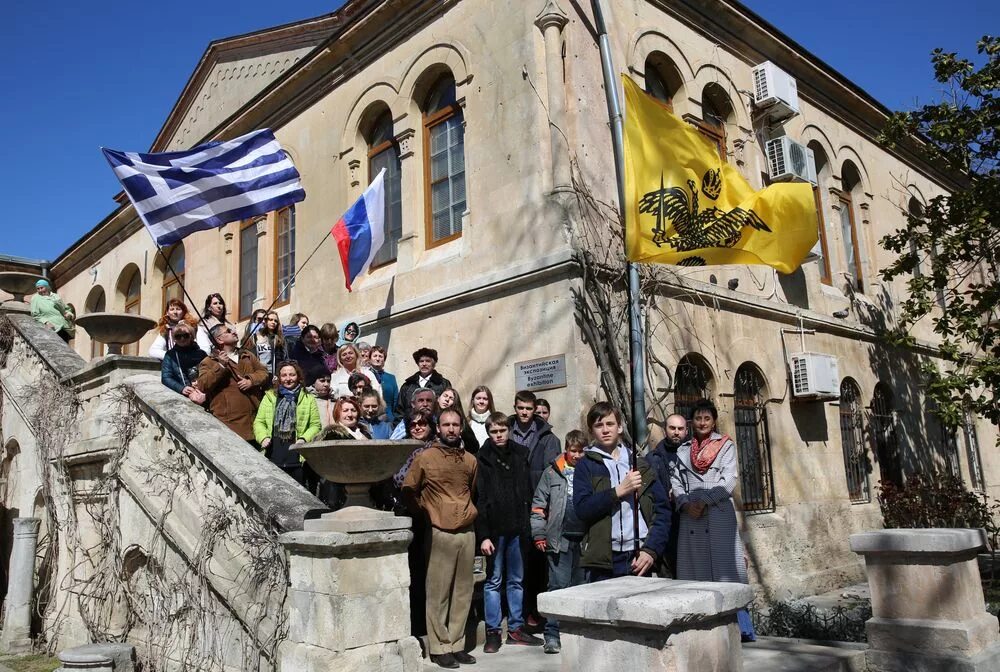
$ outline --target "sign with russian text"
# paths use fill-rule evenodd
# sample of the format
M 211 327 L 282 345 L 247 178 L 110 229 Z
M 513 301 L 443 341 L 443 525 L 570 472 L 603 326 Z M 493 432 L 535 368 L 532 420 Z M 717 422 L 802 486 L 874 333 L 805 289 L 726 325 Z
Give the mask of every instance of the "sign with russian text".
M 565 354 L 552 356 L 515 363 L 515 390 L 537 391 L 558 388 L 566 386 L 566 377 Z

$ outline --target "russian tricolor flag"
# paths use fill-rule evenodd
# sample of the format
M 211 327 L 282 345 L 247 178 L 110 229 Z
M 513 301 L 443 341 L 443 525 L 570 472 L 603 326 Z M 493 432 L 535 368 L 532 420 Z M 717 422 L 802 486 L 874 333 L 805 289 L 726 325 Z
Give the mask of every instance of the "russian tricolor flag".
M 349 292 L 354 280 L 367 270 L 384 242 L 384 179 L 385 169 L 382 169 L 360 197 L 332 228 L 332 234 L 338 246 L 344 270 L 346 285 Z

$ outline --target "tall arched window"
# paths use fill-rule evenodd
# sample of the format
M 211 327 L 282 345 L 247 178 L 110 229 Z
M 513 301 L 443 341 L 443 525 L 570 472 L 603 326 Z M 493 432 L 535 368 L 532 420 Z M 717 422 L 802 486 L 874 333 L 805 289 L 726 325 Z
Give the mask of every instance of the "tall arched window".
M 695 402 L 702 398 L 707 398 L 711 396 L 712 373 L 706 362 L 698 355 L 689 354 L 684 356 L 679 362 L 674 374 L 674 412 L 690 420 L 693 406 Z
M 389 110 L 385 110 L 374 122 L 368 135 L 369 181 L 373 180 L 381 170 L 385 169 L 384 188 L 385 199 L 384 204 L 384 243 L 372 262 L 372 268 L 397 260 L 398 241 L 402 234 L 401 179 L 401 163 L 399 147 L 394 137 L 393 120 Z
M 726 125 L 733 112 L 733 108 L 728 96 L 720 85 L 712 83 L 706 86 L 702 94 L 702 121 L 695 123 L 701 133 L 711 140 L 716 146 L 722 161 L 727 161 L 727 148 Z
M 923 215 L 923 208 L 921 204 L 916 198 L 911 196 L 908 203 L 907 214 L 909 218 L 920 219 Z M 921 264 L 920 253 L 915 241 L 911 240 L 909 246 L 910 253 L 916 257 L 916 264 L 912 272 L 914 277 L 918 278 L 923 275 L 923 269 Z
M 98 313 L 106 311 L 106 296 L 102 287 L 96 285 L 90 292 L 85 303 L 85 313 Z M 90 352 L 91 359 L 101 358 L 105 352 L 104 344 L 94 339 L 91 339 Z
M 738 452 L 741 493 L 744 512 L 769 512 L 775 509 L 774 491 L 770 441 L 765 404 L 766 400 L 764 379 L 755 365 L 746 362 L 737 369 L 734 391 L 735 440 Z
M 645 89 L 647 93 L 661 102 L 673 111 L 672 99 L 681 86 L 682 80 L 672 61 L 662 53 L 654 52 L 647 57 L 644 66 Z
M 162 289 L 162 309 L 161 314 L 165 313 L 168 301 L 175 298 L 184 301 L 183 286 L 185 275 L 185 251 L 182 243 L 178 243 L 167 252 L 168 264 L 164 264 L 164 279 Z
M 842 444 L 849 497 L 852 503 L 866 503 L 871 501 L 869 477 L 869 461 L 864 436 L 864 422 L 863 405 L 860 388 L 851 378 L 845 378 L 842 382 L 840 390 L 839 411 Z
M 963 414 L 963 429 L 971 483 L 971 487 L 978 492 L 984 492 L 986 486 L 983 471 L 976 428 L 976 416 L 970 409 L 966 408 Z
M 141 272 L 136 268 L 132 273 L 128 280 L 124 290 L 125 298 L 124 312 L 132 314 L 140 314 L 141 310 Z M 123 347 L 122 353 L 126 355 L 138 356 L 138 343 L 133 343 Z
M 870 417 L 870 424 L 876 455 L 879 462 L 882 480 L 898 485 L 903 485 L 903 473 L 902 462 L 895 424 L 895 415 L 892 389 L 884 383 L 880 382 L 875 385 L 872 402 L 869 409 Z
M 423 116 L 424 130 L 427 245 L 431 247 L 458 238 L 462 232 L 462 216 L 466 209 L 466 195 L 464 143 L 464 123 L 462 107 L 457 103 L 455 82 L 451 74 L 443 74 L 433 86 L 425 101 Z
M 844 271 L 853 290 L 860 292 L 864 291 L 862 272 L 861 247 L 856 217 L 854 192 L 860 186 L 860 174 L 852 162 L 848 161 L 843 165 L 841 173 L 842 187 L 839 197 L 841 207 L 840 214 L 841 235 L 844 253 L 845 267 Z
M 821 145 L 816 141 L 809 143 L 808 147 L 813 150 L 817 180 L 817 184 L 813 185 L 813 193 L 816 206 L 819 239 L 822 257 L 819 261 L 820 277 L 822 284 L 832 285 L 832 274 L 824 213 L 822 186 L 826 184 L 830 169 L 829 163 L 826 153 Z

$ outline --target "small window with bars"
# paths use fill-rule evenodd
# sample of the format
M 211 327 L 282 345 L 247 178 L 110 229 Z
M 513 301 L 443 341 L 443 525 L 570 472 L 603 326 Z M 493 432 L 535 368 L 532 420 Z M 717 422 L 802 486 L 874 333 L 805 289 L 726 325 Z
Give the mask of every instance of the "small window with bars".
M 753 364 L 744 364 L 737 370 L 734 393 L 735 440 L 738 453 L 740 488 L 743 510 L 747 513 L 773 512 L 775 508 L 774 488 L 769 430 L 765 402 L 765 382 L 758 369 Z

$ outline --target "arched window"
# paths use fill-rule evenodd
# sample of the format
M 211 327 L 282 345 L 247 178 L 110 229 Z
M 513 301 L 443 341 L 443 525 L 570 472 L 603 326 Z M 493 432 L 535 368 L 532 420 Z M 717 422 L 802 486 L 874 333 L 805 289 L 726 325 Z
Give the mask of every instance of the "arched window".
M 681 415 L 690 421 L 693 405 L 698 399 L 711 397 L 712 374 L 707 364 L 700 356 L 690 354 L 684 356 L 679 362 L 675 371 L 674 382 L 674 413 Z
M 863 404 L 859 387 L 851 378 L 845 378 L 842 382 L 840 390 L 839 413 L 842 444 L 849 497 L 852 503 L 866 503 L 871 501 L 869 477 L 869 461 L 864 436 L 864 426 Z
M 734 394 L 735 438 L 739 460 L 739 472 L 744 512 L 769 512 L 775 510 L 774 490 L 770 442 L 766 410 L 765 381 L 755 365 L 747 363 L 737 369 Z
M 884 383 L 880 382 L 875 385 L 872 402 L 869 410 L 871 431 L 875 449 L 875 454 L 879 462 L 882 480 L 901 486 L 903 482 L 903 470 L 895 423 L 895 416 L 892 390 Z
M 401 163 L 399 147 L 394 137 L 393 120 L 389 110 L 385 110 L 374 122 L 367 136 L 369 169 L 369 181 L 373 180 L 381 170 L 385 169 L 384 188 L 384 243 L 372 262 L 372 268 L 386 264 L 396 260 L 399 240 L 402 234 L 401 181 Z
M 916 198 L 911 196 L 909 200 L 906 214 L 911 218 L 916 219 L 921 219 L 923 215 L 923 208 L 921 204 Z M 913 277 L 920 278 L 923 274 L 923 269 L 921 265 L 920 253 L 915 241 L 911 240 L 909 245 L 910 253 L 916 257 L 916 264 L 913 270 Z
M 818 229 L 818 236 L 820 244 L 822 257 L 819 261 L 820 277 L 823 284 L 832 285 L 832 273 L 824 214 L 822 187 L 826 184 L 830 169 L 829 163 L 826 153 L 820 144 L 814 141 L 807 146 L 813 151 L 817 178 L 817 184 L 813 185 L 813 193 L 816 206 Z
M 727 148 L 726 125 L 733 112 L 733 108 L 728 96 L 720 85 L 712 83 L 706 86 L 702 94 L 702 121 L 695 123 L 701 133 L 711 140 L 716 146 L 723 161 L 727 161 Z
M 654 52 L 647 57 L 644 68 L 645 91 L 650 95 L 663 103 L 673 112 L 673 106 L 672 99 L 681 86 L 682 80 L 672 61 L 662 53 Z
M 854 197 L 853 193 L 860 184 L 860 174 L 852 162 L 848 161 L 843 164 L 841 173 L 842 185 L 839 197 L 841 207 L 840 212 L 841 235 L 844 252 L 845 266 L 845 273 L 853 290 L 863 293 L 864 287 L 862 273 L 859 233 L 856 221 Z
M 125 299 L 124 312 L 132 314 L 140 314 L 141 310 L 141 274 L 137 267 L 131 274 L 124 286 L 124 293 Z M 138 355 L 138 343 L 133 343 L 123 347 L 122 352 L 125 355 L 130 355 L 134 356 Z
M 98 313 L 106 311 L 106 296 L 102 287 L 96 285 L 90 292 L 85 303 L 85 313 Z M 105 352 L 104 345 L 95 339 L 91 339 L 90 352 L 91 359 L 101 358 Z
M 963 429 L 970 475 L 971 487 L 978 492 L 984 492 L 986 486 L 983 471 L 976 428 L 976 416 L 970 409 L 966 408 L 963 414 Z
M 185 275 L 185 251 L 182 243 L 178 243 L 166 253 L 168 262 L 164 264 L 164 279 L 162 287 L 162 307 L 161 314 L 165 313 L 168 301 L 175 298 L 184 301 L 183 286 Z
M 427 245 L 431 247 L 458 238 L 462 231 L 462 216 L 466 209 L 466 196 L 463 111 L 456 99 L 456 84 L 451 74 L 443 74 L 431 88 L 424 105 L 423 116 L 424 130 Z

